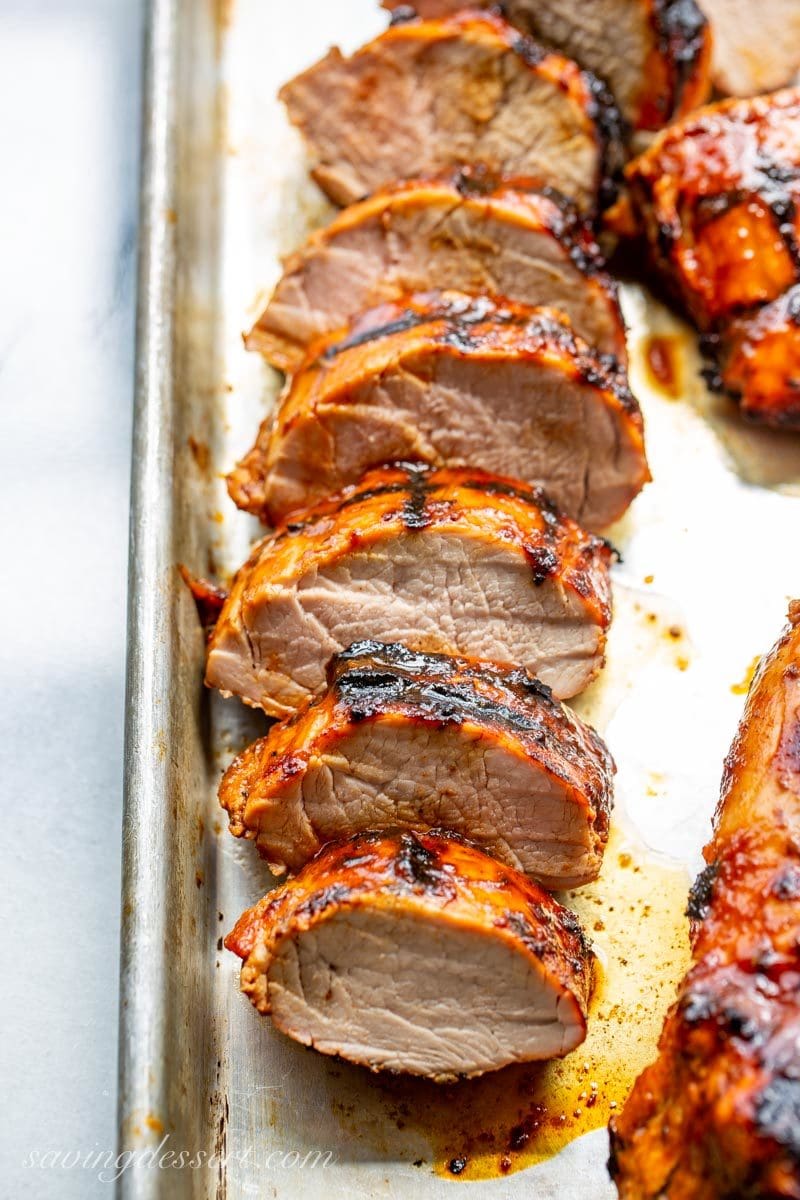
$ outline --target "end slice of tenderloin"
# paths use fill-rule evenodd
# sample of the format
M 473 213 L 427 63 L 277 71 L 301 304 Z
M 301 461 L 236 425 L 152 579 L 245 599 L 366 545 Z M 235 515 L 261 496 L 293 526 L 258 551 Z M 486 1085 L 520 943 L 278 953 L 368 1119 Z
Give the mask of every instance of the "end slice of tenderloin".
M 539 490 L 476 470 L 430 470 L 420 466 L 400 465 L 371 471 L 359 483 L 263 540 L 237 575 L 210 642 L 206 683 L 279 717 L 291 712 L 324 687 L 329 659 L 359 639 L 376 638 L 432 653 L 452 653 L 528 669 L 563 699 L 583 690 L 601 668 L 610 616 L 609 546 L 554 510 Z
M 800 431 L 800 285 L 796 285 L 771 303 L 733 319 L 713 341 L 710 348 L 718 363 L 718 373 L 712 376 L 714 383 L 739 401 L 742 413 L 751 420 L 780 430 Z
M 503 16 L 526 33 L 564 52 L 607 83 L 627 123 L 635 130 L 655 131 L 703 102 L 708 95 L 710 80 L 711 37 L 707 20 L 693 0 L 503 0 Z M 459 0 L 415 0 L 411 8 L 424 18 L 442 18 L 463 7 Z M 398 12 L 407 7 L 401 0 L 383 0 L 384 7 Z M 494 7 L 495 0 L 477 0 L 469 8 Z
M 361 315 L 353 325 L 313 344 L 305 365 L 291 381 L 275 419 L 264 422 L 255 445 L 229 476 L 229 491 L 236 504 L 275 525 L 300 509 L 359 479 L 367 469 L 390 461 L 417 460 L 440 466 L 471 464 L 542 486 L 556 505 L 589 529 L 602 529 L 621 516 L 649 478 L 641 413 L 618 362 L 598 356 L 574 332 L 564 316 L 556 311 L 446 292 L 405 298 Z
M 711 22 L 713 31 L 712 76 L 715 87 L 722 93 L 737 96 L 750 96 L 780 88 L 792 82 L 800 67 L 800 6 L 796 0 L 762 0 L 756 5 L 750 0 L 701 0 L 701 6 Z
M 626 173 L 656 268 L 702 330 L 711 330 L 745 309 L 774 300 L 800 280 L 800 89 L 790 89 L 749 100 L 730 100 L 704 108 L 658 135 L 649 149 L 627 167 Z
M 464 835 L 503 862 L 556 889 L 580 886 L 597 877 L 607 839 L 615 767 L 603 741 L 527 672 L 452 657 L 411 651 L 397 643 L 359 642 L 332 662 L 328 690 L 293 717 L 275 726 L 234 761 L 223 778 L 219 793 L 234 835 L 251 838 L 274 872 L 297 871 L 327 842 L 368 830 L 446 828 Z
M 243 959 L 240 986 L 259 1012 L 270 1015 L 275 1026 L 296 1041 L 373 1069 L 408 1073 L 443 1082 L 482 1074 L 509 1064 L 561 1057 L 584 1041 L 594 961 L 576 918 L 533 882 L 450 834 L 404 833 L 364 833 L 348 841 L 329 844 L 298 876 L 268 895 L 242 916 L 224 944 Z
M 280 93 L 292 121 L 305 136 L 314 161 L 313 176 L 334 202 L 346 205 L 396 180 L 437 174 L 465 164 L 480 163 L 497 175 L 531 178 L 556 187 L 585 212 L 594 214 L 620 159 L 620 117 L 604 85 L 561 54 L 541 48 L 498 17 L 488 14 L 460 13 L 441 21 L 413 21 L 394 26 L 347 59 L 337 49 L 283 87 Z
M 498 295 L 526 303 L 551 305 L 567 314 L 578 334 L 601 352 L 626 360 L 625 330 L 614 280 L 604 271 L 602 257 L 589 227 L 565 199 L 552 190 L 520 190 L 473 169 L 456 171 L 450 179 L 413 181 L 392 186 L 343 211 L 328 226 L 313 233 L 303 247 L 286 261 L 284 273 L 269 303 L 246 339 L 248 348 L 260 351 L 272 365 L 291 373 L 300 366 L 310 342 L 344 327 L 357 313 L 407 294 L 445 287 L 480 295 Z

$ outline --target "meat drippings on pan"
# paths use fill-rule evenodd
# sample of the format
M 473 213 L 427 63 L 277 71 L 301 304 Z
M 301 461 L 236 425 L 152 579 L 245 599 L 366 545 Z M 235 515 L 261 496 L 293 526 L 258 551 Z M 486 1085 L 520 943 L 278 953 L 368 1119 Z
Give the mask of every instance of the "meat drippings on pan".
M 605 1126 L 610 1116 L 621 1108 L 634 1080 L 653 1055 L 663 1018 L 689 960 L 688 922 L 685 915 L 688 874 L 628 840 L 613 826 L 600 878 L 588 887 L 560 894 L 585 927 L 598 955 L 595 990 L 589 1012 L 589 1030 L 585 1043 L 565 1059 L 545 1064 L 510 1067 L 482 1079 L 435 1086 L 422 1081 L 378 1077 L 375 1088 L 388 1117 L 409 1137 L 416 1133 L 430 1142 L 430 1153 L 419 1161 L 420 1169 L 465 1182 L 502 1177 L 553 1157 L 576 1138 Z M 340 1098 L 333 1106 L 344 1128 L 361 1137 L 364 1114 L 357 1101 Z

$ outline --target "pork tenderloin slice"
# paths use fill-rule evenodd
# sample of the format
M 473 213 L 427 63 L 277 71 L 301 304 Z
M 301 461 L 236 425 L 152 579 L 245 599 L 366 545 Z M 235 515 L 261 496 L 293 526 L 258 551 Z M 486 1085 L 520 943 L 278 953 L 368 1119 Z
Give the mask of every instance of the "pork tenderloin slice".
M 465 164 L 482 163 L 494 174 L 530 178 L 556 187 L 586 213 L 593 214 L 614 196 L 608 182 L 621 161 L 619 115 L 607 91 L 596 78 L 559 53 L 544 50 L 497 16 L 462 12 L 442 21 L 414 21 L 394 26 L 347 59 L 337 49 L 280 89 L 291 120 L 302 132 L 314 159 L 313 177 L 336 204 L 349 204 L 396 180 L 437 174 Z
M 372 471 L 358 484 L 262 541 L 237 576 L 209 644 L 206 683 L 279 717 L 288 713 L 325 686 L 327 662 L 345 648 L 363 637 L 403 643 L 416 650 L 450 653 L 526 668 L 565 699 L 585 688 L 601 667 L 610 615 L 609 546 L 551 508 L 542 493 L 509 479 L 474 470 L 438 470 L 402 465 Z
M 534 884 L 453 835 L 435 833 L 368 833 L 327 847 L 295 877 L 244 914 L 225 944 L 243 959 L 241 986 L 259 1012 L 270 1015 L 275 1026 L 297 1041 L 370 1068 L 410 1073 L 442 1081 L 478 1075 L 509 1064 L 563 1056 L 584 1040 L 594 961 L 575 917 Z
M 289 373 L 299 369 L 310 342 L 344 327 L 356 314 L 407 293 L 422 292 L 445 286 L 479 295 L 497 295 L 532 304 L 546 304 L 565 312 L 579 335 L 601 352 L 626 360 L 625 330 L 614 280 L 603 270 L 603 260 L 589 228 L 564 198 L 552 191 L 522 191 L 467 169 L 456 172 L 451 180 L 400 183 L 344 210 L 330 225 L 313 233 L 303 247 L 289 258 L 270 301 L 246 339 L 247 347 L 261 352 L 271 364 Z
M 656 136 L 650 148 L 626 167 L 626 174 L 654 264 L 679 301 L 702 330 L 715 330 L 740 312 L 775 299 L 800 280 L 800 89 L 794 88 L 748 100 L 729 100 L 705 107 Z
M 526 33 L 562 51 L 606 81 L 628 125 L 634 130 L 655 131 L 703 102 L 709 92 L 712 39 L 706 18 L 693 0 L 582 0 L 578 4 L 569 0 L 504 0 L 503 11 L 507 19 Z M 463 7 L 458 0 L 416 0 L 411 7 L 423 18 L 443 18 Z M 383 0 L 383 6 L 391 10 L 405 8 L 401 0 Z M 494 7 L 494 0 L 478 0 L 470 8 Z M 713 0 L 718 6 L 731 0 Z M 707 2 L 700 7 L 711 13 Z
M 603 529 L 621 516 L 650 477 L 645 454 L 642 416 L 618 362 L 600 357 L 574 333 L 565 316 L 555 311 L 447 292 L 406 298 L 359 316 L 355 324 L 313 344 L 306 363 L 288 387 L 275 420 L 264 422 L 254 447 L 228 477 L 229 492 L 236 503 L 271 525 L 355 481 L 369 468 L 394 460 L 420 460 L 439 466 L 471 464 L 542 486 L 557 506 L 590 529 Z
M 744 97 L 775 90 L 793 82 L 800 67 L 800 6 L 796 0 L 761 0 L 757 6 L 750 0 L 701 0 L 701 7 L 711 22 L 713 33 L 712 76 L 715 87 L 723 94 Z
M 330 686 L 321 698 L 309 703 L 294 717 L 276 725 L 233 762 L 222 780 L 219 795 L 234 835 L 252 838 L 274 872 L 297 871 L 327 842 L 370 829 L 444 827 L 465 835 L 502 861 L 554 888 L 576 887 L 597 877 L 607 837 L 615 766 L 602 740 L 527 673 L 448 656 L 420 654 L 397 644 L 362 641 L 332 662 Z

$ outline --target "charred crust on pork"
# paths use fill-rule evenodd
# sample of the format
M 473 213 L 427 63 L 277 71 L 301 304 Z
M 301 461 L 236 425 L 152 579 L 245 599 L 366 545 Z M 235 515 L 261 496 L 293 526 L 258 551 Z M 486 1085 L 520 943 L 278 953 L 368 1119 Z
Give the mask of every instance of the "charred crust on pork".
M 791 1077 L 781 1076 L 774 1079 L 765 1087 L 756 1100 L 755 1109 L 755 1118 L 756 1128 L 760 1135 L 773 1141 L 787 1150 L 800 1167 L 800 1074 L 796 1074 Z
M 701 921 L 707 916 L 720 866 L 719 862 L 712 862 L 700 871 L 690 890 L 686 913 L 689 918 L 694 921 Z
M 663 55 L 675 65 L 675 78 L 674 95 L 663 113 L 665 121 L 669 120 L 671 113 L 680 110 L 682 97 L 688 84 L 693 80 L 708 37 L 709 24 L 706 18 L 693 0 L 654 0 L 653 15 L 659 46 Z
M 431 292 L 403 298 L 360 316 L 346 335 L 325 339 L 324 347 L 315 360 L 313 348 L 306 362 L 306 369 L 312 369 L 359 347 L 422 327 L 429 331 L 432 342 L 451 347 L 462 354 L 478 354 L 494 345 L 498 328 L 515 330 L 520 355 L 535 355 L 548 346 L 556 347 L 574 364 L 577 378 L 595 387 L 608 390 L 628 413 L 639 418 L 639 406 L 629 387 L 625 370 L 613 355 L 597 353 L 578 337 L 565 317 L 555 309 L 531 307 L 500 298 L 473 297 L 453 292 Z

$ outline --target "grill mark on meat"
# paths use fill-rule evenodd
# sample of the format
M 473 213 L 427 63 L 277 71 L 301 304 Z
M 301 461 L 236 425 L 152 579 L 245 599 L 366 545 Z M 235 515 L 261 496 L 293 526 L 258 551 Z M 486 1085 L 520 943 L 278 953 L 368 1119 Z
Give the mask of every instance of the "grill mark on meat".
M 720 867 L 719 862 L 712 862 L 700 871 L 690 890 L 686 912 L 688 917 L 694 921 L 702 921 L 708 914 L 716 880 Z
M 676 66 L 675 92 L 671 105 L 667 105 L 663 113 L 665 121 L 669 120 L 670 111 L 680 110 L 685 89 L 694 80 L 697 64 L 702 55 L 708 32 L 708 21 L 693 0 L 656 0 L 653 11 L 660 49 Z
M 346 884 L 339 883 L 328 886 L 314 893 L 303 903 L 297 908 L 298 916 L 304 919 L 314 918 L 324 913 L 327 908 L 341 905 L 347 902 L 351 894 L 350 889 Z
M 424 471 L 410 468 L 408 472 L 408 496 L 403 505 L 402 516 L 405 527 L 411 531 L 419 531 L 428 528 L 431 523 L 431 516 L 425 511 L 430 491 L 427 485 L 427 478 Z
M 534 585 L 538 587 L 542 585 L 557 573 L 560 565 L 558 556 L 551 548 L 540 546 L 526 548 L 526 555 L 531 566 Z
M 436 895 L 447 896 L 453 894 L 454 889 L 435 850 L 435 842 L 426 844 L 414 833 L 402 833 L 399 837 L 399 848 L 394 861 L 394 874 L 412 886 L 413 890 L 428 891 Z M 447 834 L 455 839 L 456 834 Z
M 420 324 L 424 318 L 419 314 L 407 309 L 404 314 L 382 325 L 375 325 L 351 334 L 341 341 L 326 347 L 321 356 L 322 360 L 329 361 L 348 350 L 353 349 L 379 338 L 406 331 Z
M 378 665 L 374 668 L 349 669 L 340 674 L 334 685 L 334 690 L 342 702 L 347 705 L 355 721 L 368 720 L 390 710 L 399 703 L 407 704 L 437 723 L 459 723 L 471 719 L 500 728 L 507 728 L 533 735 L 534 739 L 544 745 L 546 734 L 541 721 L 516 709 L 480 695 L 467 685 L 450 682 L 436 683 L 395 672 L 382 671 Z M 427 656 L 426 663 L 434 656 Z
M 800 1166 L 800 1079 L 796 1076 L 791 1078 L 780 1077 L 771 1081 L 758 1096 L 755 1107 L 756 1128 L 760 1134 L 788 1150 L 796 1163 Z
M 601 212 L 613 205 L 619 194 L 620 173 L 622 166 L 620 147 L 628 138 L 628 128 L 622 117 L 606 84 L 595 75 L 587 71 L 586 75 L 592 100 L 590 107 L 590 114 L 601 132 L 601 161 L 602 165 L 598 201 L 598 207 Z

